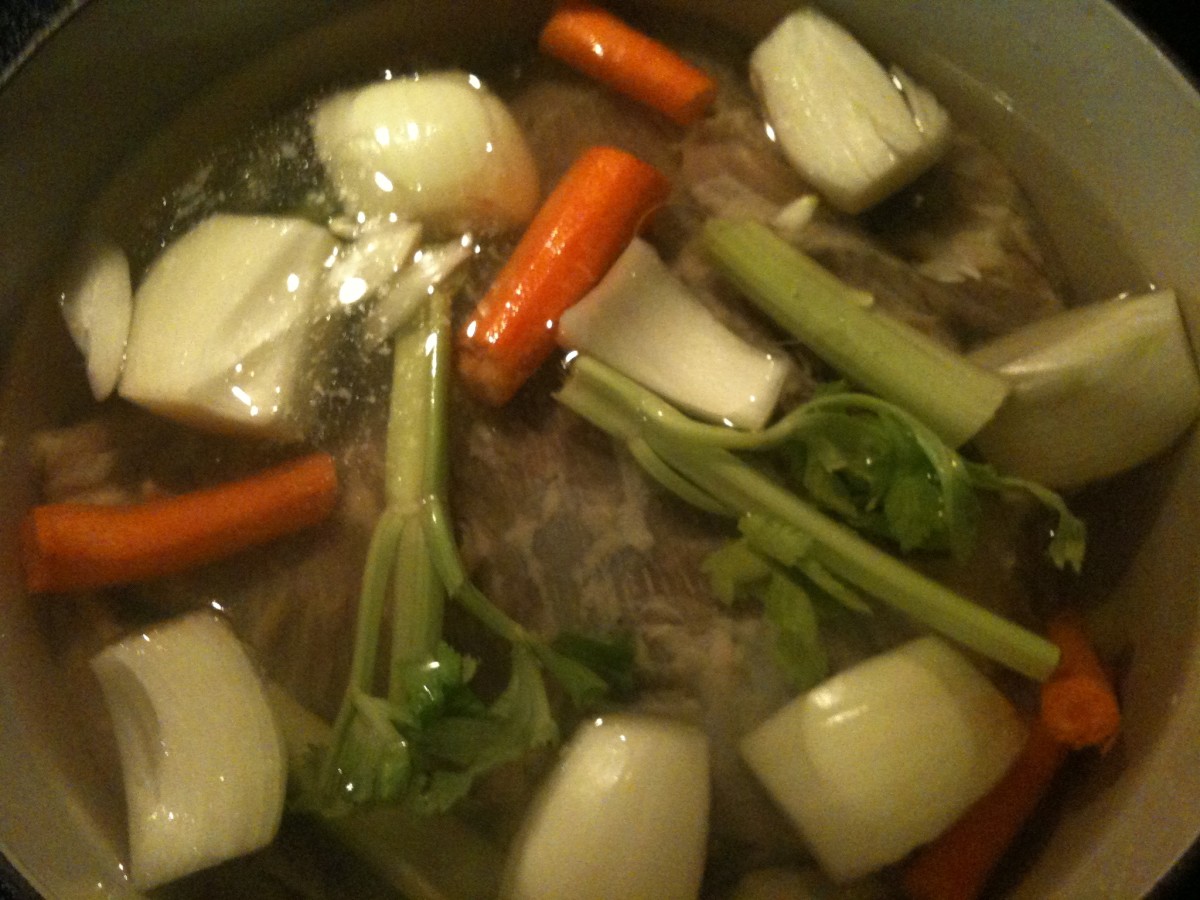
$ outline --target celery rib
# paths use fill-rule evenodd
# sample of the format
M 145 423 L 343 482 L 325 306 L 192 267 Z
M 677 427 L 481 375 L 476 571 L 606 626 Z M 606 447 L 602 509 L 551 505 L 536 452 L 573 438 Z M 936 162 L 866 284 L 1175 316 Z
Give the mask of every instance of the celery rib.
M 867 296 L 855 290 L 759 222 L 710 219 L 703 230 L 706 247 L 721 272 L 766 314 L 853 382 L 909 411 L 954 448 L 966 442 L 992 418 L 1009 391 L 1006 381 L 976 365 L 919 332 L 875 309 Z

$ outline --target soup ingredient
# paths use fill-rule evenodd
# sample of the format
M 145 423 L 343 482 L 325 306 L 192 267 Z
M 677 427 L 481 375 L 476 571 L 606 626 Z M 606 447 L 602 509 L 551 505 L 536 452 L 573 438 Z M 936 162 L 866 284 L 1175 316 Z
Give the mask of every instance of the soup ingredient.
M 1006 381 L 875 307 L 872 295 L 853 289 L 759 222 L 710 219 L 704 226 L 705 245 L 721 273 L 764 312 L 854 383 L 909 411 L 953 448 L 965 443 L 991 419 L 1009 391 Z
M 705 114 L 716 95 L 716 83 L 707 73 L 687 61 L 663 44 L 644 34 L 609 12 L 590 3 L 570 0 L 558 6 L 545 25 L 539 37 L 539 49 L 616 91 L 657 110 L 680 126 L 690 125 Z
M 128 811 L 131 876 L 136 887 L 145 890 L 269 844 L 278 828 L 283 808 L 286 774 L 285 753 L 258 675 L 230 627 L 214 613 L 198 612 L 127 638 L 102 650 L 90 663 L 103 690 L 119 749 Z
M 225 557 L 319 523 L 331 513 L 338 499 L 338 479 L 333 459 L 328 454 L 314 453 L 234 482 L 131 505 L 57 503 L 34 506 L 26 516 L 21 529 L 21 551 L 26 587 L 31 592 L 76 591 L 157 578 Z
M 85 359 L 89 384 L 94 397 L 99 401 L 106 399 L 115 388 L 123 366 L 125 347 L 132 317 L 133 299 L 129 263 L 124 253 L 118 245 L 106 239 L 94 238 L 85 241 L 76 254 L 76 262 L 60 296 L 63 315 L 72 338 Z
M 971 900 L 980 895 L 990 875 L 1048 790 L 1068 754 L 1068 748 L 1052 737 L 1043 722 L 1035 719 L 1023 748 L 1003 777 L 945 832 L 917 852 L 904 867 L 902 881 L 905 892 L 911 900 Z
M 798 171 L 834 206 L 850 214 L 861 212 L 912 181 L 936 162 L 947 148 L 952 129 L 950 119 L 933 95 L 896 67 L 886 70 L 847 30 L 808 4 L 786 17 L 756 48 L 750 58 L 750 76 L 781 149 Z
M 423 247 L 415 253 L 409 265 L 402 270 L 371 307 L 363 329 L 363 341 L 366 347 L 377 347 L 390 338 L 400 326 L 412 316 L 422 302 L 428 302 L 429 295 L 477 251 L 470 234 L 459 239 Z
M 828 517 L 755 466 L 718 445 L 690 437 L 687 417 L 647 390 L 592 359 L 576 358 L 557 400 L 628 445 L 633 457 L 662 485 L 697 507 L 737 518 L 758 514 L 783 534 L 774 544 L 794 575 L 821 592 L 859 590 L 886 603 L 941 634 L 1034 679 L 1045 680 L 1056 667 L 1060 652 L 1051 642 L 976 605 L 913 570 L 849 528 Z
M 915 847 L 937 837 L 1002 776 L 1024 744 L 1025 729 L 1011 704 L 963 655 L 938 638 L 927 635 L 847 669 L 788 704 L 742 740 L 741 755 L 796 826 L 823 869 L 836 882 L 851 880 L 900 859 Z
M 394 216 L 454 231 L 502 232 L 526 223 L 535 210 L 539 192 L 537 171 L 525 139 L 504 104 L 474 76 L 459 72 L 437 72 L 404 78 L 395 78 L 337 94 L 321 102 L 310 117 L 316 152 L 348 212 L 371 218 Z
M 789 368 L 785 354 L 757 349 L 723 325 L 662 262 L 653 247 L 636 237 L 594 289 L 560 316 L 558 343 L 593 356 L 700 417 L 739 428 L 760 429 L 773 413 Z
M 330 312 L 331 295 L 323 275 L 337 242 L 325 229 L 298 218 L 217 214 L 201 222 L 158 256 L 138 289 L 119 394 L 130 401 L 183 423 L 211 429 L 261 433 L 293 438 L 303 434 L 311 407 L 299 384 L 316 325 Z
M 1200 376 L 1173 290 L 1162 290 L 1078 307 L 1032 323 L 975 350 L 968 358 L 1006 378 L 1013 387 L 996 416 L 976 437 L 977 448 L 998 468 L 1059 488 L 1072 488 L 1116 474 L 1143 462 L 1170 446 L 1200 415 Z
M 690 900 L 698 895 L 704 865 L 709 806 L 709 770 L 707 738 L 698 728 L 681 722 L 633 714 L 616 714 L 581 724 L 534 800 L 522 830 L 511 851 L 501 896 L 515 900 L 568 897 L 584 900 L 622 897 Z
M 386 454 L 385 508 L 373 534 L 363 578 L 349 683 L 329 741 L 296 804 L 330 815 L 375 802 L 402 802 L 418 812 L 445 812 L 466 794 L 478 776 L 559 738 L 541 673 L 547 669 L 579 706 L 586 706 L 608 691 L 605 680 L 581 661 L 533 635 L 497 608 L 466 578 L 445 504 L 447 353 L 450 299 L 436 291 L 396 335 Z M 488 704 L 470 686 L 478 662 L 459 653 L 442 638 L 445 599 L 453 598 L 471 615 L 510 646 L 510 674 L 506 687 Z M 380 660 L 381 643 L 389 630 L 391 645 Z M 376 688 L 378 671 L 385 672 L 386 687 Z M 601 642 L 586 642 L 587 650 L 600 650 Z
M 496 406 L 506 403 L 554 350 L 557 322 L 562 313 L 594 287 L 652 213 L 664 203 L 671 189 L 667 178 L 654 167 L 617 148 L 598 146 L 586 150 L 563 176 L 534 218 L 521 240 L 459 334 L 459 370 L 468 389 L 479 398 Z
M 1116 739 L 1120 726 L 1119 704 L 1110 679 L 1104 670 L 1088 637 L 1081 617 L 1073 611 L 1064 611 L 1052 618 L 1047 626 L 1048 636 L 1061 650 L 1060 664 L 1054 675 L 1042 685 L 1040 716 L 1048 731 L 1054 739 L 1074 750 L 1095 746 L 1107 751 Z
M 328 280 L 341 305 L 349 306 L 376 294 L 392 282 L 411 259 L 421 236 L 421 226 L 417 223 L 400 221 L 374 224 L 355 234 L 353 241 L 338 249 L 336 256 L 329 268 Z

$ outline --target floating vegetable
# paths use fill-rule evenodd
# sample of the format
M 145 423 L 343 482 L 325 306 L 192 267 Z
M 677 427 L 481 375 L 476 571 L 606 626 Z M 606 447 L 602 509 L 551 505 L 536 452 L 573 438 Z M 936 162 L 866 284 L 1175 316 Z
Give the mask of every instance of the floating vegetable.
M 999 469 L 1057 488 L 1072 488 L 1125 471 L 1168 448 L 1200 415 L 1200 376 L 1174 291 L 1163 290 L 1079 307 L 1037 321 L 973 351 L 970 360 L 1003 376 L 1012 386 L 1008 397 L 993 421 L 976 436 L 977 448 Z
M 864 210 L 915 179 L 939 159 L 949 144 L 951 121 L 934 96 L 897 68 L 886 70 L 848 31 L 812 6 L 805 6 L 785 18 L 756 48 L 750 60 L 751 82 L 762 100 L 774 134 L 788 160 L 835 206 L 851 214 Z
M 137 291 L 119 395 L 164 416 L 211 429 L 263 432 L 293 438 L 304 432 L 311 404 L 300 393 L 300 381 L 315 326 L 329 313 L 330 295 L 323 274 L 337 243 L 326 229 L 297 218 L 217 214 L 201 222 L 158 256 Z
M 1002 777 L 1024 744 L 1026 730 L 1008 700 L 960 653 L 937 637 L 923 637 L 843 671 L 787 705 L 743 739 L 742 757 L 794 823 L 825 872 L 836 881 L 849 881 L 902 858 L 912 849 L 935 838 Z
M 72 338 L 85 358 L 89 385 L 96 400 L 106 399 L 115 388 L 124 364 L 124 354 L 132 316 L 133 297 L 128 259 L 119 246 L 107 240 L 93 239 L 85 242 L 80 249 L 76 264 L 60 296 L 64 318 Z
M 708 822 L 709 774 L 707 738 L 699 729 L 685 723 L 622 713 L 581 725 L 532 804 L 527 820 L 511 851 L 501 896 L 513 900 L 652 898 L 656 900 L 691 900 L 697 896 L 703 874 Z
M 554 350 L 556 325 L 561 314 L 594 287 L 654 211 L 666 200 L 671 185 L 657 169 L 618 148 L 592 147 L 576 160 L 544 203 L 507 262 L 458 335 L 459 369 L 468 388 L 478 397 L 496 406 L 507 402 Z
M 702 418 L 752 430 L 763 426 L 774 410 L 790 365 L 782 352 L 770 353 L 754 347 L 728 329 L 668 270 L 651 246 L 636 237 L 597 285 L 580 302 L 563 313 L 559 323 L 558 343 L 595 357 Z
M 503 231 L 526 223 L 535 210 L 539 191 L 536 167 L 523 135 L 503 103 L 474 76 L 458 72 L 443 72 L 379 82 L 329 97 L 318 106 L 311 119 L 315 148 L 347 210 L 368 218 L 394 216 L 407 221 L 415 219 L 453 231 Z
M 129 824 L 130 874 L 138 889 L 147 889 L 263 847 L 273 839 L 281 820 L 286 782 L 285 754 L 263 687 L 244 650 L 225 621 L 212 613 L 199 612 L 128 638 L 101 651 L 90 663 L 104 692 L 120 754 Z
M 855 384 L 894 403 L 913 414 L 953 448 L 963 444 L 991 419 L 1009 390 L 1005 380 L 878 309 L 871 295 L 855 290 L 766 227 L 756 222 L 710 219 L 704 227 L 705 244 L 721 272 L 757 306 Z

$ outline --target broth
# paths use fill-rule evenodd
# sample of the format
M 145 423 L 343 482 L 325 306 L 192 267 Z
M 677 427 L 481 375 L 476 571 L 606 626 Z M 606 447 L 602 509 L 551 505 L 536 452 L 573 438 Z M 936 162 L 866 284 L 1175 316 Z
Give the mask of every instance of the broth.
M 767 635 L 758 616 L 723 613 L 699 573 L 701 560 L 723 541 L 728 528 L 655 491 L 605 438 L 550 400 L 561 371 L 552 364 L 504 411 L 485 410 L 457 391 L 452 414 L 454 500 L 464 559 L 482 588 L 507 612 L 538 631 L 579 630 L 604 634 L 635 624 L 642 691 L 634 706 L 704 723 L 714 738 L 715 796 L 706 896 L 724 896 L 742 869 L 803 859 L 787 824 L 737 761 L 733 739 L 786 700 L 790 689 L 771 665 Z M 85 662 L 114 637 L 185 609 L 219 604 L 266 672 L 309 708 L 332 719 L 348 667 L 362 559 L 379 509 L 388 368 L 386 355 L 336 346 L 312 366 L 322 414 L 310 443 L 334 453 L 347 477 L 343 504 L 331 526 L 165 582 L 38 608 L 37 617 L 66 694 L 82 699 L 70 717 L 81 724 L 73 739 L 91 767 L 75 774 L 102 798 L 91 813 L 120 838 L 120 791 L 102 706 Z M 726 164 L 748 147 L 757 190 L 783 198 L 800 184 L 773 159 L 739 72 L 745 49 L 729 38 L 670 25 L 662 30 L 721 75 L 723 105 L 715 119 L 684 139 L 651 116 L 544 61 L 494 65 L 482 75 L 510 104 L 531 140 L 544 187 L 551 185 L 582 146 L 603 141 L 625 147 L 674 176 L 677 192 L 650 234 L 685 278 L 711 292 L 739 331 L 761 341 L 771 333 L 757 316 L 715 286 L 694 251 L 694 231 L 714 200 L 696 189 L 714 164 Z M 809 237 L 811 253 L 848 279 L 875 290 L 894 311 L 949 343 L 965 347 L 1073 300 L 1053 249 L 1024 200 L 977 142 L 965 136 L 951 157 L 992 173 L 1027 227 L 1045 271 L 1000 274 L 991 298 L 1035 297 L 1013 317 L 992 317 L 979 301 L 965 302 L 943 283 L 889 288 L 895 257 L 922 252 L 909 240 L 925 209 L 946 187 L 945 172 L 936 172 L 858 224 L 831 215 Z M 116 465 L 93 484 L 134 498 L 147 482 L 170 491 L 233 477 L 289 454 L 290 448 L 198 433 L 112 402 L 93 410 L 60 321 L 47 302 L 31 316 L 10 372 L 41 387 L 62 382 L 58 437 L 86 455 L 110 454 Z M 324 223 L 335 210 L 306 133 L 311 99 L 199 160 L 188 160 L 192 173 L 162 204 L 153 203 L 124 237 L 136 274 L 182 232 L 213 210 L 299 214 Z M 292 821 L 270 849 L 163 889 L 164 896 L 373 896 L 387 893 L 384 883 L 355 865 L 322 834 Z M 1024 618 L 1038 599 L 1007 561 L 1010 522 L 1000 523 L 993 553 L 985 549 L 969 569 L 927 566 L 966 595 Z M 511 837 L 546 757 L 490 778 L 469 802 L 469 817 L 500 845 Z M 908 624 L 882 611 L 869 626 L 831 637 L 836 667 L 891 646 L 913 633 Z M 455 302 L 462 318 L 512 247 L 503 237 L 484 247 Z M 449 621 L 455 643 L 486 657 L 489 643 L 469 622 Z M 792 394 L 803 397 L 826 374 L 819 362 L 804 357 Z M 37 453 L 63 466 L 67 451 L 43 443 Z M 98 734 L 102 740 L 79 743 L 79 734 Z M 1110 259 L 1128 259 L 1115 244 Z

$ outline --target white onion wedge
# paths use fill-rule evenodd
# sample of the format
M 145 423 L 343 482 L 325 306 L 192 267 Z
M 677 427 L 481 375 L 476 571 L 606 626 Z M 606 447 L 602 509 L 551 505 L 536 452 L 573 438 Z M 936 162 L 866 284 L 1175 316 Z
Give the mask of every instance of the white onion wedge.
M 797 828 L 827 875 L 837 883 L 852 880 L 893 862 L 940 834 L 1003 775 L 1023 744 L 1026 729 L 1009 702 L 962 654 L 938 637 L 922 637 L 840 673 L 790 703 L 744 738 L 741 748 L 743 758 Z
M 421 235 L 421 227 L 418 223 L 404 222 L 388 222 L 363 231 L 355 236 L 353 241 L 340 248 L 327 276 L 340 305 L 349 306 L 373 295 L 394 279 L 411 259 Z
M 76 263 L 60 296 L 62 311 L 71 337 L 84 357 L 90 387 L 96 400 L 104 400 L 112 393 L 120 376 L 132 314 L 133 300 L 129 263 L 122 249 L 110 241 L 102 239 L 90 239 L 83 242 L 76 255 Z
M 749 429 L 762 428 L 774 410 L 790 366 L 785 355 L 757 349 L 728 329 L 669 271 L 649 244 L 636 237 L 595 287 L 559 318 L 558 341 L 565 347 L 589 354 L 694 414 L 712 421 Z
M 973 351 L 971 360 L 1004 376 L 1013 387 L 994 419 L 976 436 L 975 443 L 985 458 L 1003 473 L 1021 476 L 1057 489 L 1069 489 L 1119 473 L 1145 461 L 1169 447 L 1200 414 L 1200 376 L 1173 290 L 1162 290 L 1075 308 L 1033 323 Z
M 131 877 L 137 888 L 147 889 L 265 846 L 276 834 L 282 813 L 286 778 L 285 754 L 261 681 L 232 630 L 214 613 L 198 612 L 111 645 L 92 658 L 92 667 L 104 692 L 120 754 L 128 810 Z
M 314 326 L 328 313 L 331 300 L 324 267 L 337 243 L 325 228 L 294 218 L 219 214 L 205 220 L 166 249 L 155 261 L 135 295 L 135 306 L 119 393 L 130 401 L 189 424 L 225 430 L 258 431 L 294 438 L 303 432 L 310 404 L 298 394 L 298 378 L 303 371 Z
M 350 211 L 372 217 L 392 214 L 457 231 L 500 231 L 526 223 L 535 210 L 539 191 L 536 165 L 519 129 L 504 104 L 473 77 L 460 72 L 445 72 L 380 82 L 332 96 L 321 103 L 310 118 L 315 147 L 333 185 Z
M 833 205 L 849 213 L 859 213 L 913 180 L 938 160 L 948 145 L 951 129 L 949 116 L 931 94 L 899 70 L 886 71 L 848 31 L 813 7 L 806 6 L 787 16 L 750 56 L 751 80 L 765 107 L 773 132 L 789 162 Z
M 709 804 L 709 771 L 706 735 L 688 724 L 624 713 L 581 725 L 534 802 L 510 855 L 501 896 L 513 900 L 572 898 L 576 900 L 610 900 L 616 898 L 655 900 L 694 900 L 699 889 L 704 863 Z
M 387 340 L 429 296 L 430 292 L 463 263 L 474 255 L 475 242 L 468 234 L 460 239 L 422 248 L 413 255 L 409 265 L 400 272 L 380 295 L 370 310 L 364 325 L 363 338 L 368 349 L 377 346 Z

